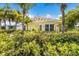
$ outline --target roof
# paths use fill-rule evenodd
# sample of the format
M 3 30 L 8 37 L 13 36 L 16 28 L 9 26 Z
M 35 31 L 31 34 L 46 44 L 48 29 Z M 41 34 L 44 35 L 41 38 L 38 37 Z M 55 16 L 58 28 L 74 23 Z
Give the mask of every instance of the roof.
M 56 19 L 43 17 L 33 17 L 35 18 L 31 18 L 32 22 L 61 22 L 61 21 Z

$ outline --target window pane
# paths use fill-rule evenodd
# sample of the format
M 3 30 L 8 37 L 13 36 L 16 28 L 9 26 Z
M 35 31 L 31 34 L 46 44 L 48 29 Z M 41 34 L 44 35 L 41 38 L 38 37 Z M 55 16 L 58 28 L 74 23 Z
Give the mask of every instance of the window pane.
M 42 25 L 40 25 L 40 32 L 42 29 Z
M 50 31 L 53 31 L 54 29 L 54 24 L 50 24 Z
M 45 31 L 49 31 L 49 25 L 47 23 L 45 26 Z

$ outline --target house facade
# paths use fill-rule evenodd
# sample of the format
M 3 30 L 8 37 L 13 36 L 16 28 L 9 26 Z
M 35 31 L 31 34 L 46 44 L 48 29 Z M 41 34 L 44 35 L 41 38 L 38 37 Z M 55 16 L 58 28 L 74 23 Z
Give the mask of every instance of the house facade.
M 0 25 L 1 29 L 6 29 L 7 30 L 11 29 L 16 30 L 14 29 L 18 30 L 22 30 L 22 23 L 20 22 L 17 23 L 17 26 L 15 21 L 11 21 L 9 22 L 7 18 L 5 22 L 2 20 L 0 21 Z M 6 27 L 5 25 L 6 23 Z
M 32 30 L 30 31 L 34 30 L 39 31 L 37 30 L 42 31 L 50 31 L 48 32 L 53 31 L 59 32 L 60 31 L 59 26 L 61 23 L 61 21 L 55 19 L 42 17 L 35 17 L 31 19 L 33 21 L 29 23 L 28 26 L 28 30 Z M 26 27 L 26 29 L 27 29 L 27 28 Z

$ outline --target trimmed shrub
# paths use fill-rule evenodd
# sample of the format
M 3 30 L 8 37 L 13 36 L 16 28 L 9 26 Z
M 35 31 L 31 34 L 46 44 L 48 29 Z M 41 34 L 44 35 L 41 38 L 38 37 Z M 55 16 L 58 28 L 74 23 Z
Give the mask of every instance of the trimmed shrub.
M 5 33 L 0 33 L 0 55 L 3 56 L 59 56 L 57 55 L 62 56 L 71 56 L 75 55 L 73 56 L 78 56 L 79 54 L 79 32 L 74 32 L 70 33 L 72 32 L 68 32 L 61 34 L 63 33 L 51 33 L 39 32 L 35 32 L 25 31 L 23 35 L 22 32 L 23 31 L 16 31 L 11 33 L 3 32 Z

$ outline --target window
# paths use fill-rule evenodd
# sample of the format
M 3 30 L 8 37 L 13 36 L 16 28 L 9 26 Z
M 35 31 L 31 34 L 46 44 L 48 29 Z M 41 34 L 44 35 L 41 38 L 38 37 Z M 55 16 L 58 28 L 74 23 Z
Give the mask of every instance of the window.
M 54 29 L 54 24 L 46 24 L 45 27 L 45 31 L 53 31 Z
M 15 26 L 9 26 L 9 29 L 15 29 Z
M 45 27 L 45 31 L 49 31 L 49 24 L 46 24 Z
M 53 31 L 54 29 L 54 25 L 52 24 L 50 24 L 50 31 Z
M 42 25 L 40 25 L 40 32 L 42 29 Z

